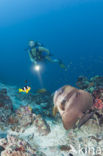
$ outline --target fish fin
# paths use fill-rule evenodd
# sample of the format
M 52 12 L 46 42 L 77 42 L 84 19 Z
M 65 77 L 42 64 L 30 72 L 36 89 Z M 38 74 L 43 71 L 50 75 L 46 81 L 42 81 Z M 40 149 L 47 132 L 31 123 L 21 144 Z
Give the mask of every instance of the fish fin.
M 79 117 L 78 115 L 79 118 L 83 117 L 85 113 L 79 112 Z
M 85 115 L 79 120 L 78 127 L 79 128 L 86 123 L 89 119 L 93 117 L 94 113 L 95 112 L 91 112 L 89 115 L 89 113 Z
M 53 109 L 53 116 L 56 116 L 56 114 L 58 111 L 58 110 L 57 106 L 54 106 Z
M 28 92 L 30 91 L 26 90 L 26 94 L 28 94 Z

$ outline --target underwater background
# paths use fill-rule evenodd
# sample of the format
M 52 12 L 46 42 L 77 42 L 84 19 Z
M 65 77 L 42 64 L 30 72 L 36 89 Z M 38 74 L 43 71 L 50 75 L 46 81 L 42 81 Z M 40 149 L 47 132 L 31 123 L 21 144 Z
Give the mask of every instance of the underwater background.
M 0 0 L 0 156 L 103 156 L 103 0 Z M 28 54 L 28 44 L 30 40 L 39 41 L 51 52 L 53 59 L 61 59 L 68 69 L 67 72 L 56 63 L 51 62 L 41 63 L 41 68 L 39 72 L 35 71 Z
M 41 88 L 45 88 L 51 91 L 54 91 L 65 84 L 69 84 L 74 85 L 79 75 L 83 75 L 89 77 L 97 75 L 103 75 L 103 18 L 103 0 L 56 0 L 21 0 L 16 1 L 10 0 L 1 0 L 0 3 L 0 81 L 7 84 L 14 85 L 20 87 L 24 86 L 24 82 L 27 80 L 32 89 L 35 90 Z M 58 66 L 58 64 L 50 63 L 45 64 L 42 69 L 41 74 L 41 83 L 36 72 L 32 68 L 32 64 L 26 50 L 29 40 L 37 40 L 44 44 L 50 51 L 54 56 L 52 57 L 62 59 L 68 67 L 68 71 L 65 71 Z

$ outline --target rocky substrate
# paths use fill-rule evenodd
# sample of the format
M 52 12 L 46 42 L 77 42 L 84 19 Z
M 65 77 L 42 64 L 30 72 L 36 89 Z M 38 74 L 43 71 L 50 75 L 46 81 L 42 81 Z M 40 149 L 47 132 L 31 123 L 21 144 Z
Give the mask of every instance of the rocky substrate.
M 103 156 L 103 106 L 103 91 L 102 86 L 103 88 L 103 82 L 102 77 L 97 76 L 89 80 L 83 76 L 78 78 L 77 84 L 79 88 L 87 90 L 93 95 L 94 99 L 94 109 L 96 110 L 96 114 L 87 122 L 79 129 L 73 129 L 66 131 L 63 127 L 62 122 L 59 116 L 55 119 L 53 118 L 52 113 L 53 104 L 52 101 L 52 97 L 49 92 L 43 93 L 39 93 L 24 95 L 17 93 L 17 88 L 0 84 L 0 150 L 1 156 Z

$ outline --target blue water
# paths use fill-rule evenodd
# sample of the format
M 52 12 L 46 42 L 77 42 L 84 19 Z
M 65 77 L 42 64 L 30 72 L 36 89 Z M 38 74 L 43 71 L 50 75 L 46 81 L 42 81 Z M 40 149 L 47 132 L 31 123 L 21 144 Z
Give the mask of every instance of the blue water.
M 74 85 L 79 75 L 82 75 L 90 77 L 98 74 L 103 75 L 103 0 L 84 0 L 83 2 L 80 0 L 16 0 L 18 1 L 10 0 L 1 0 L 0 3 L 0 81 L 2 82 L 20 87 L 24 85 L 24 81 L 27 80 L 29 84 L 32 88 L 34 90 L 44 87 L 51 91 L 53 91 L 65 84 L 70 84 Z M 29 40 L 38 40 L 42 42 L 50 51 L 54 56 L 54 58 L 61 58 L 65 63 L 65 64 L 70 66 L 67 72 L 60 68 L 58 64 L 48 63 L 42 67 L 42 70 L 39 77 L 36 72 L 32 68 L 32 64 L 29 58 L 28 53 L 24 50 L 27 48 Z

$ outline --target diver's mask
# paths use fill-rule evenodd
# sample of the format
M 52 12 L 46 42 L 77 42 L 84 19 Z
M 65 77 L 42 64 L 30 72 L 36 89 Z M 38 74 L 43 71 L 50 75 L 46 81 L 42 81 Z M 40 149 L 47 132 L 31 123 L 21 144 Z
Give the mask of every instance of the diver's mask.
M 32 40 L 28 42 L 30 43 L 28 44 L 30 48 L 31 48 L 35 46 L 35 42 Z

